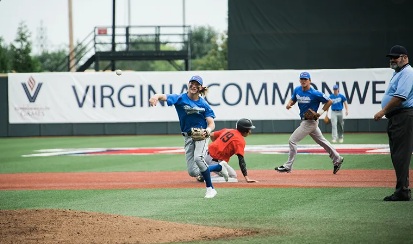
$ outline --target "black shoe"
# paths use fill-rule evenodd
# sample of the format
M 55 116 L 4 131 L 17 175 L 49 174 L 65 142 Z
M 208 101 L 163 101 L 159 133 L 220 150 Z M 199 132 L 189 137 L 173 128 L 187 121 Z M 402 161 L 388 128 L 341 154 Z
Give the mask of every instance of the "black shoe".
M 400 191 L 396 193 L 396 192 L 389 196 L 387 196 L 382 200 L 387 201 L 410 201 L 411 197 L 411 189 L 406 189 L 401 191 Z
M 283 166 L 279 166 L 281 167 L 276 167 L 275 170 L 281 173 L 290 173 L 291 171 L 291 169 L 288 169 Z
M 410 197 L 406 197 L 405 195 L 405 197 L 394 195 L 396 194 L 391 194 L 393 195 L 387 196 L 382 200 L 387 201 L 410 201 Z
M 202 175 L 199 175 L 195 177 L 198 182 L 204 182 L 204 179 Z
M 339 170 L 341 166 L 342 165 L 335 165 L 333 170 L 333 174 L 336 174 Z
M 344 159 L 342 156 L 340 162 L 335 163 L 334 165 L 333 174 L 335 174 L 339 171 L 344 160 Z

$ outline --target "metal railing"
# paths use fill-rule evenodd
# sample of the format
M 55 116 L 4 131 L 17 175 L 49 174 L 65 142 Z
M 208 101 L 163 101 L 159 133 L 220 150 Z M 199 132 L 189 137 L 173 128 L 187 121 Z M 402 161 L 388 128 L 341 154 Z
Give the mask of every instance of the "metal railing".
M 94 52 L 94 42 L 93 44 L 94 36 L 94 31 L 91 31 L 81 42 L 77 43 L 77 44 L 73 50 L 64 58 L 58 66 L 58 70 L 56 71 L 69 71 L 73 69 L 71 68 L 76 68 L 83 61 L 86 55 L 92 53 L 90 52 Z M 69 65 L 71 64 L 71 60 L 70 59 L 72 53 L 73 55 L 73 60 L 74 58 L 73 66 Z
M 92 32 L 88 34 L 86 38 L 77 44 L 73 51 L 74 65 L 76 70 L 80 66 L 93 56 L 97 52 L 114 52 L 150 51 L 159 52 L 178 51 L 187 52 L 190 58 L 190 35 L 191 33 L 190 26 L 117 26 L 114 30 L 114 42 L 112 41 L 113 35 L 113 31 L 112 27 L 106 26 L 97 26 Z M 72 53 L 69 53 L 59 66 L 59 71 L 70 71 L 73 67 L 70 66 L 71 62 L 70 58 Z

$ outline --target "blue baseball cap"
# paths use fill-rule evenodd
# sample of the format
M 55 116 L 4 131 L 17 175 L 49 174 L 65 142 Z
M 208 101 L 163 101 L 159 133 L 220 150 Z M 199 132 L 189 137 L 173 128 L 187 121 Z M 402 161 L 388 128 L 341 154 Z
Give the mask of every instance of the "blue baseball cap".
M 189 81 L 189 82 L 194 81 L 198 82 L 201 86 L 203 85 L 203 81 L 201 77 L 199 76 L 192 76 L 190 80 Z
M 339 88 L 339 86 L 338 85 L 334 85 L 333 88 L 333 90 L 338 90 Z
M 307 72 L 302 72 L 300 75 L 300 79 L 311 79 L 310 74 Z

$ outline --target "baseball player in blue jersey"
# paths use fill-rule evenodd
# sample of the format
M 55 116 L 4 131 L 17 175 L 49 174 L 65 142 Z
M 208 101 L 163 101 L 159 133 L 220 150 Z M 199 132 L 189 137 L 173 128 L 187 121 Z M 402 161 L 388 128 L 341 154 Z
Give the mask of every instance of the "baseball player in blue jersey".
M 331 110 L 331 114 L 332 136 L 332 142 L 335 143 L 338 141 L 339 143 L 343 143 L 344 139 L 344 127 L 343 108 L 345 108 L 345 114 L 347 117 L 348 113 L 348 109 L 347 100 L 345 96 L 343 94 L 339 93 L 339 86 L 334 84 L 333 89 L 333 93 L 329 97 L 332 101 Z
M 206 95 L 208 88 L 203 86 L 203 79 L 199 76 L 194 76 L 189 80 L 187 93 L 177 94 L 154 94 L 149 100 L 151 106 L 156 106 L 158 101 L 166 101 L 168 106 L 174 105 L 178 115 L 181 131 L 184 138 L 184 145 L 188 174 L 193 177 L 202 176 L 206 184 L 207 190 L 204 198 L 213 198 L 217 193 L 212 184 L 211 180 L 210 171 L 219 172 L 228 180 L 228 172 L 225 166 L 226 162 L 221 162 L 221 163 L 208 166 L 205 161 L 204 156 L 208 147 L 209 137 L 211 131 L 215 129 L 215 125 L 214 121 L 215 115 L 209 104 L 207 102 L 202 96 Z M 199 128 L 203 129 L 204 137 L 206 139 L 198 140 L 194 140 L 191 136 L 191 128 Z
M 293 91 L 292 96 L 285 108 L 290 109 L 294 104 L 298 102 L 298 106 L 300 110 L 301 124 L 292 134 L 289 139 L 289 154 L 287 162 L 281 166 L 274 168 L 279 172 L 291 172 L 292 168 L 297 152 L 297 144 L 308 135 L 310 135 L 314 141 L 325 149 L 333 163 L 333 174 L 336 174 L 340 168 L 344 160 L 328 141 L 324 137 L 318 126 L 319 121 L 318 118 L 331 106 L 332 102 L 327 96 L 311 87 L 311 78 L 309 72 L 302 72 L 300 75 L 300 80 L 301 86 L 296 87 Z M 314 111 L 318 111 L 320 103 L 324 104 L 321 111 L 316 114 L 316 119 L 306 119 L 303 114 L 310 109 Z

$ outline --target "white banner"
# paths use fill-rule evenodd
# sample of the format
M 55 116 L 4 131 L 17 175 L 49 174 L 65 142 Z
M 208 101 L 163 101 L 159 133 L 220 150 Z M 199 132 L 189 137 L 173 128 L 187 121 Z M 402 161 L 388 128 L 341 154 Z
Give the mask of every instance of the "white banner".
M 156 107 L 150 107 L 148 100 L 155 93 L 178 93 L 186 92 L 188 81 L 192 75 L 200 75 L 204 81 L 204 86 L 210 87 L 206 98 L 215 112 L 217 121 L 228 120 L 236 120 L 242 117 L 248 117 L 254 120 L 284 120 L 299 119 L 298 107 L 294 106 L 291 110 L 286 110 L 285 105 L 290 99 L 293 88 L 300 85 L 298 76 L 302 70 L 261 70 L 259 71 L 207 71 L 163 72 L 124 72 L 119 76 L 112 72 L 58 73 L 10 73 L 8 77 L 9 111 L 9 123 L 105 123 L 128 122 L 178 121 L 175 108 L 160 104 Z M 332 93 L 334 84 L 339 84 L 341 93 L 347 97 L 349 106 L 349 114 L 348 119 L 372 119 L 374 114 L 381 109 L 380 103 L 393 72 L 390 68 L 374 69 L 307 70 L 311 74 L 312 86 L 326 94 Z

